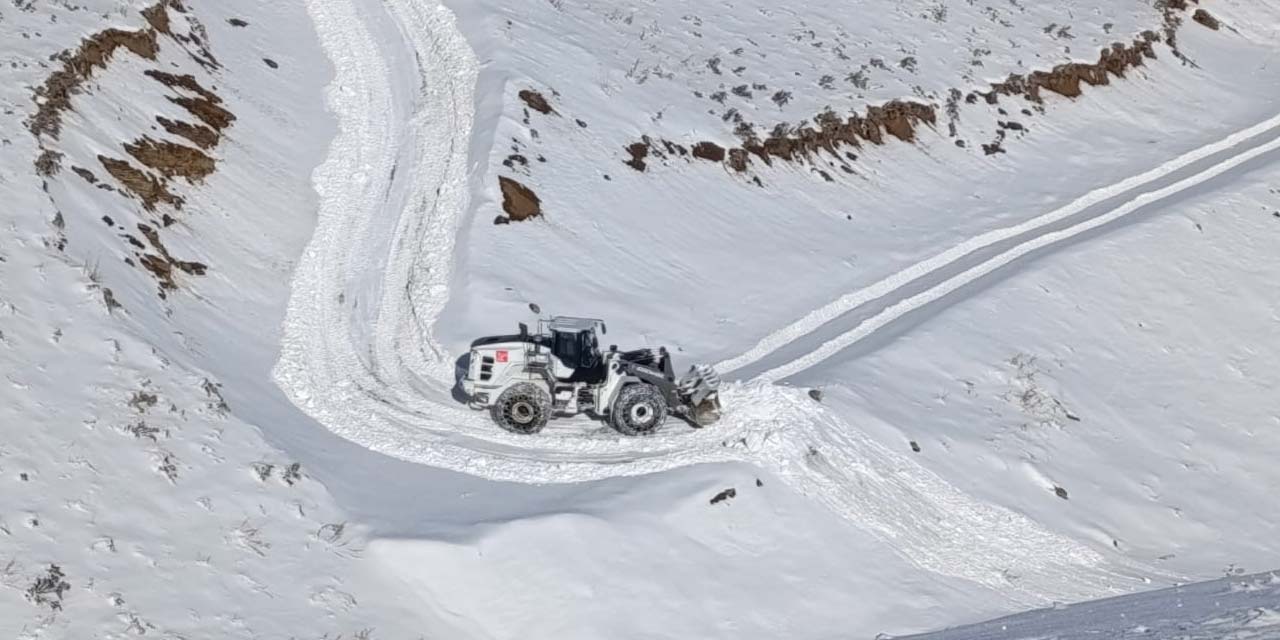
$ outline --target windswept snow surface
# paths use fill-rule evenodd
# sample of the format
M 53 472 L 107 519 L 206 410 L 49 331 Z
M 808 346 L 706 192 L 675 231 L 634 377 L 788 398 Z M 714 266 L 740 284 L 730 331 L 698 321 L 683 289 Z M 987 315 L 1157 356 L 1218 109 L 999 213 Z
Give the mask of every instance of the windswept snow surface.
M 643 133 L 703 131 L 713 122 L 677 105 L 627 124 L 597 118 L 620 117 L 613 97 L 643 98 L 645 79 L 611 77 L 608 48 L 570 43 L 571 53 L 549 46 L 560 24 L 610 24 L 604 35 L 584 26 L 583 37 L 618 37 L 637 16 L 600 16 L 575 3 L 522 4 L 519 12 L 487 2 L 460 8 L 465 37 L 451 11 L 431 3 L 389 2 L 384 13 L 364 2 L 313 2 L 309 6 L 337 74 L 328 94 L 341 131 L 313 179 L 322 200 L 317 232 L 297 268 L 276 380 L 298 405 L 337 434 L 387 455 L 496 480 L 561 484 L 650 473 L 698 463 L 740 461 L 758 464 L 846 518 L 922 569 L 988 586 L 1018 605 L 1098 597 L 1181 576 L 1107 548 L 1104 540 L 1068 536 L 996 501 L 974 497 L 909 455 L 886 446 L 834 409 L 812 402 L 802 390 L 766 385 L 808 369 L 904 316 L 1046 248 L 1075 238 L 1272 153 L 1280 119 L 1248 99 L 1210 124 L 1191 117 L 1203 106 L 1183 100 L 1198 83 L 1226 83 L 1233 61 L 1206 28 L 1180 39 L 1200 64 L 1181 64 L 1167 50 L 1134 78 L 1049 111 L 1043 135 L 1019 139 L 1018 164 L 977 156 L 926 131 L 920 148 L 900 145 L 866 151 L 866 176 L 832 186 L 788 168 L 762 171 L 768 187 L 745 186 L 716 166 L 663 166 L 641 175 L 620 164 L 620 148 Z M 697 358 L 739 351 L 720 366 L 758 378 L 725 388 L 726 417 L 713 429 L 670 428 L 653 438 L 624 438 L 584 420 L 562 422 L 535 439 L 505 433 L 451 399 L 455 358 L 474 334 L 500 332 L 536 300 L 545 310 L 605 316 L 622 336 L 663 340 Z M 526 170 L 546 201 L 547 222 L 494 227 L 489 173 L 504 153 L 495 141 L 504 139 L 558 172 L 536 163 Z M 583 82 L 543 89 L 558 110 L 534 125 L 512 118 L 516 72 L 569 68 L 586 53 L 582 74 L 605 73 L 594 92 Z M 645 73 L 667 101 L 709 79 L 684 59 L 682 75 L 655 64 Z M 862 285 L 760 340 L 749 337 L 844 283 Z M 674 34 L 657 22 L 639 32 L 648 53 L 671 62 Z M 1246 68 L 1256 82 L 1236 91 L 1264 95 L 1277 76 L 1262 64 Z M 1265 36 L 1248 32 L 1240 51 L 1270 51 Z M 1159 13 L 1136 5 L 1128 23 L 1154 25 Z M 776 209 L 799 193 L 806 207 L 779 220 Z M 859 238 L 852 260 L 842 242 L 814 243 L 818 237 Z M 1008 192 L 1006 176 L 1017 173 L 1032 188 Z M 862 194 L 866 206 L 850 210 L 845 188 Z M 953 194 L 967 192 L 971 203 L 955 208 Z M 940 90 L 946 75 L 930 75 L 929 88 Z M 777 258 L 743 265 L 744 254 Z M 708 222 L 693 222 L 689 210 L 706 212 Z M 491 62 L 482 72 L 471 47 Z M 1143 110 L 1115 123 L 1136 102 Z M 1040 41 L 1045 56 L 1059 45 Z M 948 223 L 930 222 L 945 210 Z
M 1269 640 L 1280 637 L 1280 575 L 1272 572 L 1245 576 L 1235 575 L 1212 581 L 1080 604 L 1028 612 L 979 624 L 911 637 L 915 640 L 1085 640 L 1138 637 L 1155 640 Z

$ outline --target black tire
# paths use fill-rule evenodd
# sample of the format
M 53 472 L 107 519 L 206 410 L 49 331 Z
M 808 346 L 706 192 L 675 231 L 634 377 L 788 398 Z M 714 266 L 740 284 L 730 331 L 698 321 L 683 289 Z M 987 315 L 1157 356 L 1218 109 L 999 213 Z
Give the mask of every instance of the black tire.
M 492 418 L 501 427 L 512 432 L 522 434 L 534 434 L 540 432 L 546 425 L 551 415 L 551 400 L 547 391 L 532 383 L 519 383 L 504 390 L 491 409 Z
M 614 402 L 610 412 L 610 423 L 620 433 L 631 436 L 647 435 L 656 432 L 666 420 L 668 409 L 667 401 L 658 388 L 650 384 L 638 383 L 624 387 Z

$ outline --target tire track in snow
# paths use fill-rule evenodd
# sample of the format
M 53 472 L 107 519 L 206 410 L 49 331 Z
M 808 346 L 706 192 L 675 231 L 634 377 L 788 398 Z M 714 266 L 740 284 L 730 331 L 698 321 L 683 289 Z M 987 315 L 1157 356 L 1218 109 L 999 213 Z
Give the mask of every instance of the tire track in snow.
M 1213 172 L 1217 165 L 1168 187 L 1152 192 L 1161 194 L 1152 198 L 1147 194 L 1093 218 L 1102 222 L 1074 224 L 1071 234 L 1053 231 L 1054 226 L 1086 212 L 1091 208 L 1149 186 L 1205 160 L 1280 129 L 1280 114 L 1265 121 L 1235 133 L 1221 140 L 1189 152 L 1151 170 L 1117 183 L 1096 189 L 1064 206 L 1022 223 L 986 232 L 866 287 L 849 293 L 810 313 L 788 326 L 771 333 L 743 354 L 716 364 L 716 368 L 725 373 L 748 370 L 751 366 L 815 333 L 847 313 L 878 300 L 893 300 L 895 294 L 932 275 L 945 274 L 947 268 L 962 262 L 964 258 L 1026 235 L 1035 234 L 1031 238 L 987 261 L 1001 266 L 1015 259 L 1001 260 L 1002 256 L 1017 252 L 1015 257 L 1084 232 L 1118 218 L 1138 208 L 1216 176 L 1223 171 Z M 926 303 L 921 297 L 916 306 L 893 304 L 894 312 L 883 318 L 858 324 L 866 330 L 854 329 L 800 357 L 758 374 L 759 379 L 776 381 L 816 364 L 888 323 L 889 316 L 896 318 Z M 1235 166 L 1262 153 L 1252 149 L 1231 157 L 1246 158 L 1227 167 Z M 957 288 L 938 284 L 949 292 Z M 1123 215 L 1111 216 L 1116 210 L 1123 210 Z M 1052 237 L 1053 241 L 1041 242 L 1044 237 Z M 917 296 L 900 296 L 904 301 Z

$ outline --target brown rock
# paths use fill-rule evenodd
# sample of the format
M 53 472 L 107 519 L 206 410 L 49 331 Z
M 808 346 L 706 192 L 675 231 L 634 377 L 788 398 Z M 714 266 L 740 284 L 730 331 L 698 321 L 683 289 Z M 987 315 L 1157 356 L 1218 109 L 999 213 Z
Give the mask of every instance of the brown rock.
M 518 95 L 523 102 L 530 108 L 545 115 L 553 113 L 554 110 L 544 96 L 538 92 L 526 89 L 520 91 Z
M 500 186 L 503 196 L 503 208 L 510 220 L 515 221 L 522 221 L 542 215 L 539 198 L 532 190 L 516 181 L 506 177 L 499 177 Z
M 1192 17 L 1194 21 L 1206 27 L 1216 31 L 1220 29 L 1220 22 L 1208 12 L 1203 9 L 1197 9 L 1194 13 Z

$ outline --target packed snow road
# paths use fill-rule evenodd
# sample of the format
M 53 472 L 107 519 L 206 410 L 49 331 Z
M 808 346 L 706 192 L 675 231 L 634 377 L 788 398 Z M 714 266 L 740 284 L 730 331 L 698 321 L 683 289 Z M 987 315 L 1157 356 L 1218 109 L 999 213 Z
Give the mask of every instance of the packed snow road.
M 696 430 L 674 426 L 651 438 L 624 438 L 586 421 L 567 421 L 534 438 L 507 433 L 451 400 L 455 361 L 430 332 L 449 295 L 454 238 L 468 204 L 467 167 L 478 64 L 448 10 L 429 1 L 313 0 L 308 5 L 336 72 L 327 96 L 340 128 L 326 159 L 312 177 L 322 203 L 314 236 L 296 270 L 276 380 L 294 402 L 332 431 L 371 449 L 403 459 L 498 480 L 543 483 L 574 482 L 654 472 L 702 462 L 745 461 L 762 466 L 879 537 L 909 560 L 930 571 L 972 580 L 1026 604 L 1091 598 L 1130 591 L 1156 572 L 1107 558 L 1081 542 L 1048 530 L 1023 515 L 966 495 L 914 461 L 886 448 L 798 390 L 772 384 L 884 331 L 900 319 L 964 292 L 1040 251 L 1071 241 L 1175 196 L 1264 159 L 1280 146 L 1280 116 L 1019 225 L 984 234 L 860 291 L 853 292 L 764 339 L 753 349 L 718 366 L 747 380 L 724 388 L 725 417 L 713 429 Z

